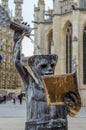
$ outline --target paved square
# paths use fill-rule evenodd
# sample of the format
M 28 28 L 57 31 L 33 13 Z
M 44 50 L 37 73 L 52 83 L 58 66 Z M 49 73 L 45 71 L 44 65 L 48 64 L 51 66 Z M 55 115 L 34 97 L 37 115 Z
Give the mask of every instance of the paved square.
M 23 101 L 22 105 L 21 103 L 20 105 L 18 101 L 17 100 L 16 104 L 14 104 L 10 101 L 5 104 L 0 104 L 0 130 L 25 130 L 26 114 L 26 101 Z M 77 115 L 76 117 L 69 117 L 68 115 L 68 130 L 86 130 L 86 108 L 83 107 Z

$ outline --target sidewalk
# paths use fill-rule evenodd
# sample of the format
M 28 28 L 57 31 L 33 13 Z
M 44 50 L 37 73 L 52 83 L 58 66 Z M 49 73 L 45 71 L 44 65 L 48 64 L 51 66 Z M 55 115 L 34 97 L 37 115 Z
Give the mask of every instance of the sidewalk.
M 14 104 L 10 101 L 9 100 L 6 104 L 2 103 L 4 104 L 0 104 L 0 130 L 25 130 L 26 115 L 26 101 L 23 101 L 22 105 L 21 103 L 20 105 L 19 101 L 16 101 L 16 104 Z
M 86 118 L 68 118 L 68 130 L 86 130 Z
M 25 130 L 26 114 L 26 104 L 24 101 L 22 105 L 21 106 L 18 102 L 14 105 L 13 103 L 9 102 L 6 104 L 0 104 L 0 130 Z M 79 113 L 74 117 L 69 117 L 68 115 L 68 130 L 86 130 L 86 107 L 82 107 Z
M 12 118 L 0 118 L 0 130 L 25 130 L 25 120 L 27 119 L 23 118 L 14 118 L 10 117 Z
M 23 101 L 22 105 L 21 103 L 20 105 L 19 101 L 16 101 L 16 103 L 14 105 L 13 102 L 9 101 L 5 104 L 3 103 L 4 104 L 0 104 L 0 118 L 4 118 L 2 117 L 7 118 L 12 118 L 10 117 L 14 118 L 18 118 L 16 117 L 21 118 L 26 118 L 26 101 Z

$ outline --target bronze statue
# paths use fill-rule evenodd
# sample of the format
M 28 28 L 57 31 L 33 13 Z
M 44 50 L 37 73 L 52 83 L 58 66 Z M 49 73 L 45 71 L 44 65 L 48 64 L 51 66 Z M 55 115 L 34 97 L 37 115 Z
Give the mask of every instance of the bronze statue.
M 53 75 L 58 57 L 57 55 L 35 55 L 29 58 L 28 61 L 28 65 L 31 69 L 32 72 L 30 74 L 29 69 L 26 69 L 25 66 L 22 65 L 20 61 L 20 50 L 21 42 L 25 34 L 27 34 L 28 33 L 24 31 L 24 34 L 22 31 L 22 35 L 19 31 L 15 31 L 14 38 L 14 44 L 13 51 L 14 55 L 13 56 L 13 60 L 17 69 L 21 76 L 25 84 L 25 88 L 27 100 L 27 119 L 26 126 L 25 130 L 68 130 L 68 126 L 67 115 L 70 114 L 70 109 L 69 105 L 70 102 L 74 102 L 75 104 L 75 97 L 76 95 L 76 100 L 77 98 L 76 94 L 75 96 L 73 95 L 71 93 L 68 95 L 64 95 L 64 101 L 62 104 L 58 105 L 48 105 L 44 91 L 43 83 L 42 81 L 42 77 L 46 75 Z M 69 98 L 70 100 L 69 104 L 68 101 L 66 104 L 66 100 L 67 102 Z M 72 95 L 70 97 L 70 94 Z M 73 99 L 74 97 L 74 101 Z

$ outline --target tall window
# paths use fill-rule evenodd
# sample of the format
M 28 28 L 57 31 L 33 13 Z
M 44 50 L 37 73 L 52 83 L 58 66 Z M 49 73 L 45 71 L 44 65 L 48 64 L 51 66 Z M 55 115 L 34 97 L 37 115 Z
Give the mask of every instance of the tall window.
M 53 38 L 52 31 L 51 31 L 48 36 L 48 53 L 51 54 L 51 49 Z
M 68 24 L 66 31 L 66 73 L 71 73 L 72 71 L 72 25 L 70 24 Z
M 83 83 L 86 84 L 86 25 L 83 32 Z

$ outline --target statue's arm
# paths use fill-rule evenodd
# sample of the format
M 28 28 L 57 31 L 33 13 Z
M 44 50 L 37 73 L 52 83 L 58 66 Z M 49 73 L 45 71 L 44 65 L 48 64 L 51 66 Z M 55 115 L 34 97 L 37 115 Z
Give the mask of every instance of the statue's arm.
M 27 70 L 22 64 L 20 60 L 21 55 L 20 57 L 21 53 L 20 54 L 21 47 L 21 43 L 24 36 L 23 37 L 23 33 L 21 36 L 18 32 L 15 32 L 14 36 L 14 40 L 13 51 L 13 61 L 15 65 L 15 66 L 22 78 L 25 83 L 28 83 L 28 79 L 27 81 L 29 74 Z

